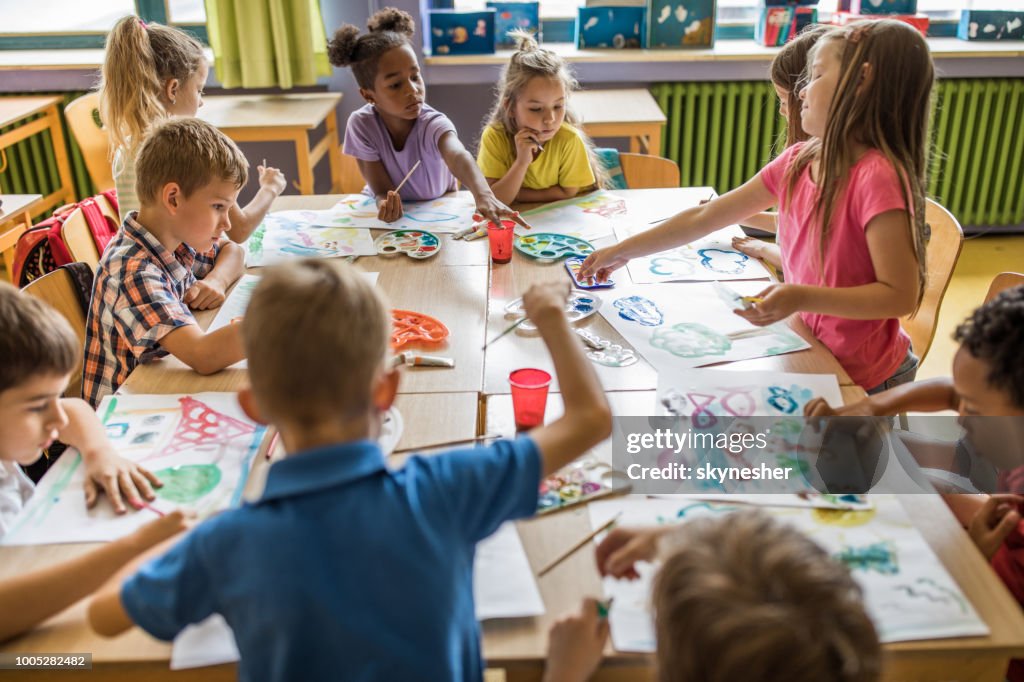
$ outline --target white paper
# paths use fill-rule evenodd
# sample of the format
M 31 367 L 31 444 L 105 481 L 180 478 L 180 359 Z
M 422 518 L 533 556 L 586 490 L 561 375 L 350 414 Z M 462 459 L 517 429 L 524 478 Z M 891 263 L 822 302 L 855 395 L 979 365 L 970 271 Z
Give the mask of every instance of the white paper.
M 506 522 L 492 535 L 477 545 L 474 566 L 474 597 L 477 621 L 501 618 L 530 617 L 543 614 L 545 609 L 531 569 L 514 523 Z M 235 662 L 240 659 L 232 631 L 221 616 L 215 615 L 198 624 L 187 628 L 174 641 L 171 660 L 172 670 Z
M 628 210 L 626 199 L 622 197 L 603 190 L 599 190 L 592 193 L 549 204 L 523 213 L 524 219 L 533 227 L 530 231 L 518 225 L 515 229 L 517 235 L 525 235 L 549 232 L 569 235 L 590 241 L 613 235 L 615 221 L 625 216 Z
M 871 495 L 874 509 L 866 511 L 843 511 L 814 509 L 768 508 L 763 509 L 780 521 L 794 526 L 850 567 L 852 575 L 864 591 L 866 607 L 884 643 L 903 641 L 984 635 L 988 629 L 906 514 L 894 495 Z M 684 496 L 673 499 L 645 499 L 639 496 L 592 502 L 589 506 L 591 524 L 595 529 L 621 512 L 619 523 L 622 527 L 662 525 L 733 512 L 744 507 L 709 503 Z M 655 635 L 648 610 L 651 581 L 656 569 L 641 563 L 641 580 L 634 583 L 609 579 L 604 580 L 605 595 L 616 598 L 610 616 L 612 639 L 617 650 L 651 652 L 655 651 Z
M 732 238 L 745 236 L 740 227 L 733 225 L 685 245 L 647 256 L 631 259 L 627 266 L 631 278 L 635 284 L 680 281 L 712 281 L 768 279 L 771 275 L 761 262 L 732 248 Z M 635 226 L 617 225 L 614 231 L 619 242 L 635 234 L 657 226 L 649 225 L 639 228 Z
M 391 230 L 407 229 L 424 230 L 436 233 L 452 233 L 468 227 L 474 223 L 473 216 L 476 210 L 475 200 L 469 192 L 460 192 L 443 196 L 431 201 L 403 202 L 403 216 L 393 223 L 387 223 L 377 218 L 378 212 L 375 199 L 361 194 L 346 195 L 329 211 L 319 212 L 313 223 L 318 226 Z M 421 169 L 415 172 L 425 172 Z
M 201 518 L 238 504 L 253 460 L 267 428 L 250 421 L 242 412 L 235 393 L 200 393 L 192 395 L 116 395 L 105 397 L 98 411 L 117 454 L 143 465 L 163 479 L 164 486 L 155 490 L 157 498 L 150 506 L 164 513 L 179 508 L 193 511 Z M 109 541 L 125 536 L 156 517 L 157 513 L 147 508 L 117 516 L 104 496 L 92 510 L 86 510 L 83 489 L 85 474 L 80 455 L 70 450 L 44 475 L 34 494 L 3 539 L 3 544 L 11 545 Z
M 264 266 L 291 259 L 312 257 L 327 258 L 374 256 L 377 252 L 369 229 L 354 229 L 335 227 L 317 227 L 314 223 L 318 221 L 322 212 L 316 211 L 294 210 L 269 213 L 243 246 L 246 250 L 246 264 L 250 267 Z
M 596 293 L 604 300 L 599 313 L 659 372 L 782 354 L 808 348 L 809 344 L 783 323 L 763 328 L 756 327 L 734 313 L 720 298 L 711 284 L 660 283 L 617 287 Z M 733 287 L 743 295 L 753 295 L 763 289 L 764 284 L 756 282 L 736 282 Z

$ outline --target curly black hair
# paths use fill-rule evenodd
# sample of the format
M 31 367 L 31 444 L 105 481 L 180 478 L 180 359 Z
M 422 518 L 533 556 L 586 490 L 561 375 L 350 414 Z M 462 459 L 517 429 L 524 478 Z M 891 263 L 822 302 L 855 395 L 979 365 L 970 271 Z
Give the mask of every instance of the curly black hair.
M 369 18 L 367 23 L 368 33 L 360 35 L 360 30 L 355 25 L 345 24 L 338 28 L 328 46 L 328 54 L 331 64 L 337 67 L 351 66 L 355 78 L 360 88 L 373 89 L 379 58 L 388 50 L 408 44 L 415 30 L 415 22 L 408 13 L 390 6 L 377 12 Z
M 990 370 L 987 379 L 990 386 L 1004 391 L 1010 396 L 1017 407 L 1024 408 L 1024 363 L 1021 359 L 1021 353 L 1024 348 L 1024 284 L 1004 291 L 990 301 L 975 310 L 971 316 L 955 330 L 954 338 L 975 357 L 988 363 Z

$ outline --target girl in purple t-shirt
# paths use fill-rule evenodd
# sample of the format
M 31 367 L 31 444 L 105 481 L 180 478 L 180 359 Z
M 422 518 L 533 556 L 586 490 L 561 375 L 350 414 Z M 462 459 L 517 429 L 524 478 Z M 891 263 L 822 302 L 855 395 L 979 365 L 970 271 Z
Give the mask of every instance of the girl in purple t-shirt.
M 588 256 L 579 274 L 603 279 L 630 259 L 685 244 L 778 203 L 779 207 L 779 240 L 786 283 L 769 285 L 750 309 L 736 312 L 756 325 L 768 325 L 798 312 L 814 334 L 830 349 L 853 380 L 870 392 L 913 380 L 917 362 L 898 318 L 915 313 L 924 291 L 924 215 L 930 105 L 934 68 L 927 44 L 917 31 L 902 22 L 886 20 L 857 23 L 823 35 L 812 49 L 808 84 L 801 92 L 803 129 L 813 139 L 790 147 L 749 182 L 711 202 L 683 211 L 655 228 Z
M 414 31 L 414 21 L 408 13 L 387 7 L 368 19 L 368 33 L 361 35 L 357 27 L 347 24 L 338 29 L 328 48 L 332 65 L 350 66 L 366 105 L 351 114 L 345 132 L 343 151 L 356 158 L 367 186 L 364 192 L 376 197 L 379 219 L 393 223 L 403 215 L 402 200 L 413 201 L 433 200 L 456 188 L 456 179 L 472 193 L 479 216 L 494 221 L 507 218 L 525 225 L 518 215 L 497 199 L 461 142 L 451 121 L 444 115 L 425 104 L 425 87 L 416 57 L 409 40 Z M 417 162 L 421 162 L 398 193 L 394 190 Z

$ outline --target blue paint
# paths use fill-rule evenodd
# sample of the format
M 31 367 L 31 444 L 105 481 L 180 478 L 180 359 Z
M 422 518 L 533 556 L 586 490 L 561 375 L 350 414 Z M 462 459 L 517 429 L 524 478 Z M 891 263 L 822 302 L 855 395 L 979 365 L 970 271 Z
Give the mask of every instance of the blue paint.
M 698 249 L 701 265 L 710 271 L 722 274 L 742 274 L 745 270 L 749 257 L 737 251 L 717 249 Z
M 665 321 L 662 313 L 654 302 L 641 296 L 634 295 L 617 299 L 612 303 L 619 311 L 619 316 L 624 320 L 635 322 L 644 326 L 659 326 Z

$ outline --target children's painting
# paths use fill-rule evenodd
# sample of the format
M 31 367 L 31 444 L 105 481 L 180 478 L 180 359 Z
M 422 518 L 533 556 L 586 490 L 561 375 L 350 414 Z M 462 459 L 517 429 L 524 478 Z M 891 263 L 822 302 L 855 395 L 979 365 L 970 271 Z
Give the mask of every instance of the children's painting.
M 247 265 L 251 267 L 265 266 L 295 258 L 330 258 L 374 256 L 377 252 L 368 229 L 352 229 L 344 227 L 319 227 L 315 225 L 322 212 L 296 210 L 270 213 L 245 243 Z
M 797 508 L 765 508 L 775 519 L 791 524 L 824 547 L 835 560 L 845 563 L 863 590 L 867 607 L 883 642 L 983 635 L 989 630 L 904 511 L 895 495 L 872 495 L 873 508 L 861 511 Z M 650 587 L 657 566 L 639 564 L 640 581 L 604 580 L 605 597 L 615 597 L 610 616 L 611 634 L 616 650 L 630 652 L 654 652 L 655 636 L 649 611 Z M 635 496 L 594 502 L 589 505 L 592 528 L 597 528 L 621 512 L 619 524 L 626 527 L 670 524 L 734 512 L 743 506 L 712 503 L 681 496 L 670 499 L 652 499 Z
M 734 313 L 710 284 L 662 284 L 619 286 L 600 295 L 604 302 L 600 312 L 619 333 L 660 372 L 680 368 L 695 367 L 788 353 L 808 348 L 809 344 L 783 323 L 757 328 Z M 751 282 L 739 290 L 740 294 L 752 295 L 763 289 L 764 283 Z
M 527 230 L 520 225 L 515 228 L 517 235 L 527 235 L 540 232 L 565 234 L 589 241 L 611 236 L 616 222 L 628 213 L 627 200 L 623 197 L 603 190 L 599 190 L 588 194 L 549 204 L 523 213 L 524 219 L 532 226 L 533 230 Z
M 109 438 L 120 455 L 143 465 L 159 477 L 165 485 L 155 490 L 157 499 L 146 509 L 117 516 L 104 498 L 93 510 L 86 510 L 83 490 L 84 472 L 81 457 L 73 451 L 66 452 L 41 480 L 34 496 L 21 513 L 4 539 L 4 544 L 38 544 L 109 541 L 126 535 L 161 513 L 180 508 L 193 511 L 201 518 L 239 504 L 252 460 L 262 441 L 266 427 L 255 424 L 244 415 L 234 393 L 202 393 L 193 395 L 116 395 L 105 398 L 98 410 Z
M 377 218 L 378 212 L 375 199 L 362 194 L 345 195 L 330 211 L 319 212 L 313 224 L 325 227 L 360 228 L 391 230 L 409 229 L 414 230 L 427 230 L 434 233 L 452 233 L 468 227 L 474 223 L 473 216 L 476 210 L 475 202 L 470 192 L 459 192 L 446 195 L 432 201 L 412 202 L 403 202 L 403 216 L 393 223 L 387 223 Z
M 761 261 L 733 249 L 731 245 L 733 237 L 745 236 L 739 226 L 731 226 L 688 244 L 666 251 L 633 259 L 626 265 L 634 283 L 650 283 L 680 281 L 713 281 L 767 279 L 770 275 Z M 615 229 L 616 237 L 620 241 L 654 226 L 647 225 L 640 229 L 634 224 L 627 226 L 618 224 Z

